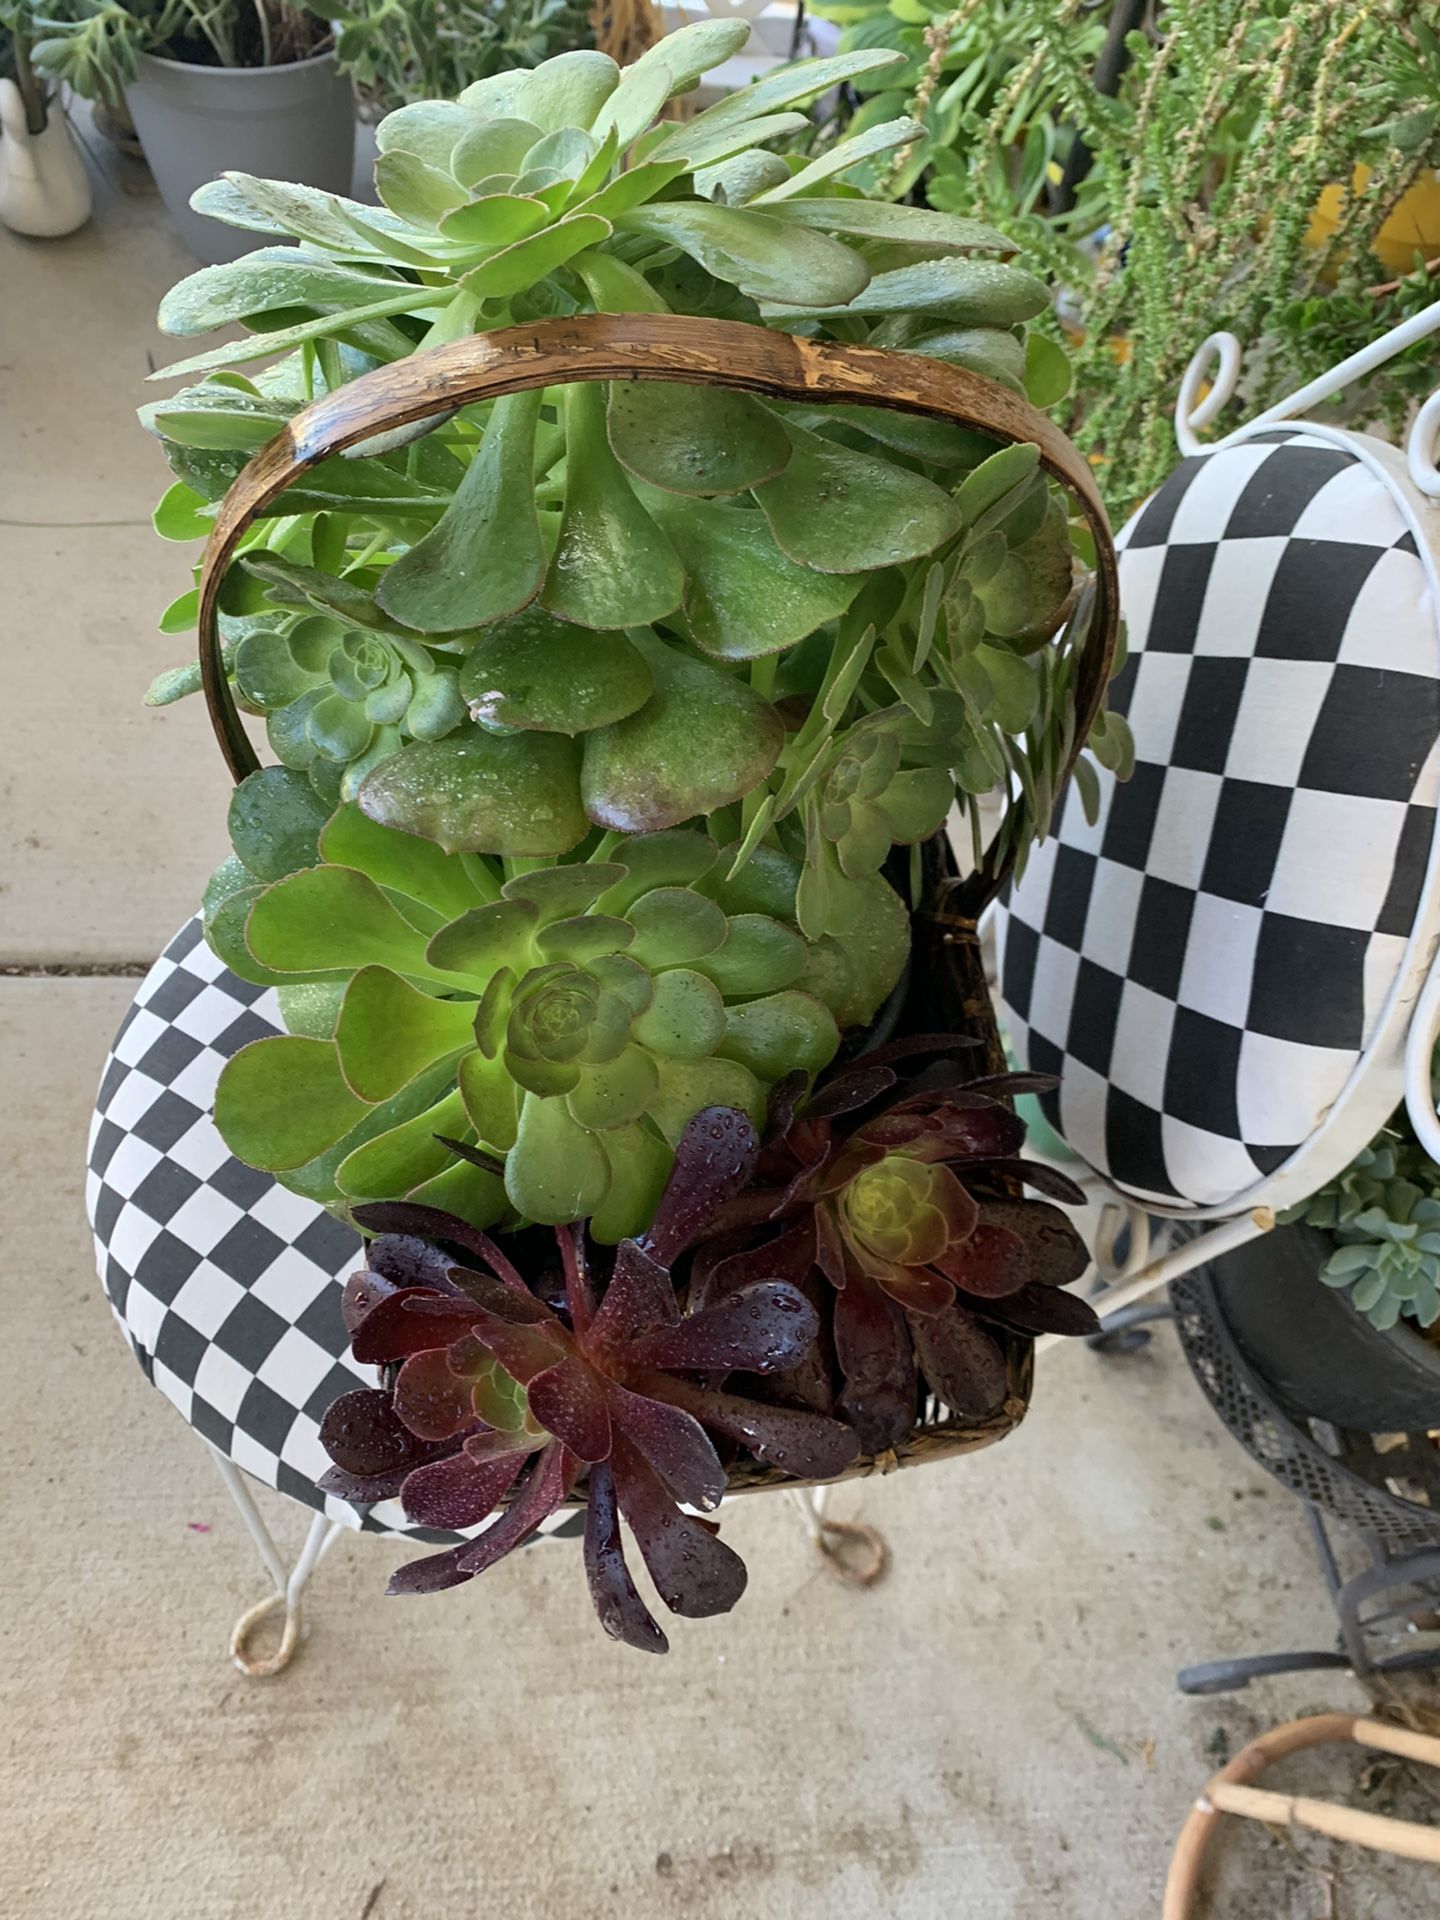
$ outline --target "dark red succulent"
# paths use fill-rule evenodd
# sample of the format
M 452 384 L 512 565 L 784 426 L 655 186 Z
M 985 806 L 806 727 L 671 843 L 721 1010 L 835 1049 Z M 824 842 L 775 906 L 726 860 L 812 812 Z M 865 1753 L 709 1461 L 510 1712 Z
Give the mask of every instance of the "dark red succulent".
M 361 1389 L 339 1398 L 321 1426 L 334 1466 L 321 1485 L 347 1498 L 372 1501 L 398 1493 L 412 1522 L 451 1530 L 476 1526 L 509 1497 L 503 1513 L 477 1538 L 399 1569 L 391 1593 L 434 1592 L 469 1580 L 526 1540 L 586 1477 L 585 1561 L 592 1597 L 606 1632 L 634 1646 L 664 1652 L 668 1642 L 635 1588 L 625 1561 L 618 1519 L 627 1522 L 662 1600 L 675 1613 L 696 1618 L 729 1610 L 745 1588 L 745 1566 L 708 1523 L 681 1510 L 718 1507 L 727 1479 L 711 1433 L 796 1476 L 826 1479 L 844 1470 L 859 1449 L 854 1431 L 824 1414 L 747 1399 L 714 1383 L 732 1372 L 762 1376 L 803 1365 L 819 1331 L 816 1310 L 795 1285 L 768 1274 L 709 1292 L 704 1303 L 683 1317 L 670 1267 L 754 1173 L 758 1145 L 748 1120 L 733 1109 L 712 1107 L 690 1122 L 652 1225 L 643 1237 L 620 1243 L 598 1300 L 582 1224 L 556 1229 L 559 1286 L 528 1286 L 513 1262 L 487 1235 L 431 1208 L 389 1202 L 355 1209 L 356 1223 L 378 1235 L 368 1247 L 369 1268 L 350 1277 L 343 1303 L 356 1360 L 396 1370 L 389 1389 Z
M 1063 1289 L 1087 1267 L 1086 1250 L 1063 1211 L 1043 1201 L 1002 1197 L 1007 1183 L 1021 1182 L 1074 1204 L 1084 1196 L 1052 1168 L 1016 1159 L 1026 1128 L 1001 1096 L 1050 1086 L 1045 1076 L 1006 1073 L 966 1081 L 954 1056 L 974 1043 L 951 1036 L 926 1035 L 893 1042 L 832 1075 L 808 1099 L 800 1076 L 776 1088 L 767 1135 L 752 1185 L 718 1212 L 693 1263 L 692 1296 L 702 1300 L 765 1277 L 786 1279 L 816 1300 L 818 1275 L 834 1292 L 831 1324 L 834 1358 L 844 1385 L 834 1405 L 854 1425 L 867 1452 L 897 1446 L 915 1424 L 919 1371 L 940 1401 L 962 1415 L 980 1418 L 1004 1401 L 1007 1374 L 995 1329 L 1083 1335 L 1099 1325 L 1089 1303 Z M 824 1355 L 815 1351 L 797 1372 L 771 1384 L 812 1407 L 829 1407 Z M 901 1069 L 928 1061 L 907 1083 Z

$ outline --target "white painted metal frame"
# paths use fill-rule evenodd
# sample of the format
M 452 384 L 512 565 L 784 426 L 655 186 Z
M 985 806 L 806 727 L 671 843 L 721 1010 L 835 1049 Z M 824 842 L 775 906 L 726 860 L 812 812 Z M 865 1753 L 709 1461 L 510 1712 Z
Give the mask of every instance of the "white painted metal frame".
M 239 1617 L 230 1637 L 230 1653 L 235 1666 L 249 1678 L 271 1677 L 288 1666 L 298 1646 L 303 1626 L 302 1595 L 318 1564 L 347 1528 L 322 1512 L 315 1512 L 304 1544 L 292 1570 L 287 1570 L 276 1543 L 257 1507 L 245 1476 L 234 1462 L 212 1445 L 210 1449 L 222 1480 L 254 1542 L 275 1590 Z M 256 1655 L 250 1652 L 250 1638 L 260 1622 L 283 1610 L 280 1640 L 272 1654 Z
M 1431 1064 L 1440 1024 L 1440 833 L 1437 829 L 1416 919 L 1401 967 L 1371 1036 L 1341 1092 L 1299 1151 L 1280 1170 L 1218 1208 L 1143 1206 L 1090 1171 L 1079 1180 L 1099 1209 L 1094 1265 L 1108 1287 L 1093 1303 L 1102 1316 L 1118 1311 L 1197 1266 L 1273 1229 L 1278 1213 L 1307 1199 L 1354 1159 L 1402 1101 L 1425 1150 L 1440 1161 L 1440 1121 L 1432 1091 Z M 1194 354 L 1181 383 L 1175 418 L 1176 445 L 1185 457 L 1245 443 L 1375 371 L 1406 348 L 1440 330 L 1438 301 L 1218 441 L 1204 444 L 1197 436 L 1233 399 L 1244 352 L 1234 334 L 1211 334 Z M 1405 456 L 1370 436 L 1303 421 L 1305 431 L 1352 454 L 1387 487 L 1413 533 L 1426 575 L 1440 652 L 1440 471 L 1435 460 L 1440 427 L 1439 390 L 1422 407 L 1409 434 Z M 1182 1220 L 1207 1227 L 1167 1250 L 1157 1251 L 1157 1225 Z M 1040 1351 L 1057 1343 L 1053 1334 L 1036 1343 Z M 1129 1230 L 1123 1260 L 1115 1251 Z

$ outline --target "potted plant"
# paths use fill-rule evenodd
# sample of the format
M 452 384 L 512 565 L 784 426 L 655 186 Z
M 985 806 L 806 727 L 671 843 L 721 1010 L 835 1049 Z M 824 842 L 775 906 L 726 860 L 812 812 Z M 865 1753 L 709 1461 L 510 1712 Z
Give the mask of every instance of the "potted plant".
M 667 1604 L 684 1615 L 733 1605 L 744 1571 L 701 1520 L 727 1486 L 814 1477 L 981 1444 L 1012 1427 L 1027 1399 L 1031 1334 L 1093 1328 L 1089 1307 L 1063 1290 L 1086 1258 L 1062 1212 L 1022 1188 L 1072 1197 L 1070 1182 L 1015 1158 L 1025 1131 L 1007 1103 L 1035 1080 L 1005 1073 L 967 918 L 1044 825 L 1098 709 L 1114 644 L 1113 550 L 1085 463 L 1014 390 L 961 371 L 975 354 L 1014 348 L 1048 296 L 1002 236 L 974 222 L 861 198 L 845 173 L 911 129 L 903 119 L 811 162 L 767 151 L 829 87 L 894 58 L 865 52 L 783 68 L 683 124 L 656 117 L 746 36 L 745 22 L 701 22 L 622 71 L 600 52 L 574 52 L 390 114 L 379 126 L 378 209 L 240 174 L 198 191 L 201 212 L 301 243 L 193 274 L 164 301 L 161 326 L 187 336 L 239 321 L 251 331 L 164 370 L 192 384 L 142 410 L 177 478 L 155 516 L 164 537 L 213 534 L 199 581 L 164 624 L 199 624 L 201 663 L 160 677 L 157 704 L 204 685 L 233 773 L 232 848 L 205 896 L 205 935 L 227 967 L 277 992 L 287 1032 L 241 1049 L 220 1077 L 214 1119 L 236 1155 L 356 1223 L 370 1243 L 343 1301 L 356 1352 L 382 1384 L 340 1400 L 324 1422 L 334 1487 L 461 1529 L 506 1510 L 481 1536 L 398 1577 L 399 1592 L 455 1585 L 489 1565 L 565 1498 L 586 1504 L 590 1585 L 606 1629 L 639 1647 L 664 1648 L 621 1555 L 622 1514 Z M 1001 838 L 979 845 L 981 798 L 1014 786 Z M 941 831 L 955 807 L 976 848 L 962 884 Z M 278 765 L 258 767 L 235 703 L 262 719 Z
M 222 0 L 215 6 L 189 0 L 101 0 L 94 6 L 67 5 L 59 15 L 37 16 L 36 64 L 83 95 L 112 106 L 122 103 L 137 131 L 163 199 L 187 244 L 200 259 L 214 263 L 232 258 L 243 248 L 230 231 L 196 213 L 189 204 L 196 189 L 228 168 L 276 168 L 288 179 L 322 189 L 348 193 L 353 168 L 354 110 L 351 89 L 338 71 L 330 24 L 323 9 L 272 0 Z
M 37 237 L 57 237 L 75 230 L 88 220 L 92 204 L 89 182 L 65 116 L 57 107 L 33 63 L 29 0 L 4 0 L 0 7 L 0 180 L 0 222 L 15 232 Z
M 1339 1425 L 1367 1432 L 1428 1431 L 1440 1424 L 1440 1172 L 1421 1147 L 1402 1108 L 1364 1153 L 1314 1197 L 1285 1215 L 1275 1232 L 1214 1264 L 1216 1290 L 1235 1337 L 1252 1364 L 1293 1406 Z

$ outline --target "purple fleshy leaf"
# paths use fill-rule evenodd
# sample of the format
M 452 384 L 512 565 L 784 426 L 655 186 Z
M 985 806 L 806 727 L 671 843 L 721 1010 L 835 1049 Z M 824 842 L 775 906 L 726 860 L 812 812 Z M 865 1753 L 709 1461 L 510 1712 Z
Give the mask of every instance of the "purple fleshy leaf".
M 1084 1337 L 1099 1331 L 1100 1321 L 1090 1303 L 1075 1293 L 1032 1281 L 1017 1292 L 998 1300 L 976 1300 L 970 1303 L 972 1310 L 987 1319 L 1031 1335 L 1051 1332 L 1070 1337 Z
M 804 1106 L 806 1119 L 832 1118 L 860 1109 L 896 1085 L 898 1076 L 888 1067 L 872 1064 L 867 1061 L 836 1078 L 818 1091 Z
M 642 1455 L 679 1501 L 707 1512 L 718 1507 L 726 1489 L 726 1475 L 715 1449 L 696 1417 L 676 1406 L 637 1394 L 612 1384 L 610 1391 L 610 1410 L 615 1424 Z
M 554 1366 L 571 1349 L 559 1321 L 551 1320 L 541 1324 L 516 1324 L 476 1307 L 471 1309 L 470 1330 L 486 1351 L 520 1384 L 527 1385 L 539 1374 Z
M 447 1271 L 455 1293 L 478 1304 L 487 1311 L 515 1324 L 538 1324 L 548 1322 L 552 1316 L 543 1303 L 527 1292 L 522 1294 L 494 1275 L 450 1264 Z
M 668 1639 L 645 1605 L 631 1577 L 624 1558 L 613 1476 L 607 1463 L 593 1464 L 588 1477 L 584 1559 L 588 1583 L 594 1609 L 607 1636 L 639 1650 L 665 1654 L 668 1650 Z
M 371 1505 L 398 1495 L 406 1479 L 415 1469 L 413 1465 L 406 1463 L 387 1472 L 371 1475 L 356 1475 L 335 1466 L 330 1467 L 317 1480 L 316 1485 L 322 1491 L 356 1505 Z
M 522 1277 L 489 1235 L 444 1210 L 413 1202 L 366 1202 L 351 1208 L 351 1218 L 367 1233 L 412 1236 L 460 1247 L 479 1258 L 508 1284 L 522 1291 L 528 1291 Z
M 714 1268 L 707 1291 L 710 1300 L 719 1299 L 739 1288 L 770 1281 L 783 1281 L 799 1287 L 815 1264 L 816 1250 L 815 1225 L 807 1219 L 756 1246 L 728 1256 Z
M 638 1336 L 626 1349 L 626 1360 L 636 1365 L 667 1370 L 771 1372 L 799 1364 L 815 1339 L 818 1323 L 814 1308 L 793 1285 L 770 1281 L 742 1289 L 671 1327 Z
M 573 1223 L 554 1227 L 555 1240 L 559 1249 L 564 1277 L 564 1298 L 571 1326 L 577 1335 L 583 1336 L 588 1330 L 595 1313 L 595 1297 L 589 1274 L 583 1224 Z
M 554 1441 L 541 1452 L 525 1484 L 506 1512 L 476 1540 L 469 1544 L 459 1563 L 463 1571 L 471 1575 L 481 1573 L 524 1542 L 562 1503 L 578 1475 L 579 1461 L 562 1445 Z
M 947 1277 L 924 1266 L 908 1266 L 878 1259 L 862 1252 L 855 1256 L 858 1265 L 894 1301 L 911 1314 L 931 1314 L 943 1311 L 954 1300 L 954 1288 Z
M 1026 1128 L 1019 1117 L 997 1103 L 978 1107 L 939 1106 L 924 1116 L 911 1112 L 884 1116 L 872 1126 L 861 1127 L 858 1140 L 879 1139 L 890 1148 L 904 1143 L 913 1156 L 928 1162 L 967 1160 L 990 1160 L 1013 1155 L 1024 1142 Z M 916 1119 L 923 1120 L 922 1130 L 906 1143 L 899 1136 Z
M 846 1382 L 836 1407 L 858 1434 L 862 1450 L 871 1455 L 897 1446 L 908 1436 L 915 1418 L 917 1386 L 913 1346 L 907 1322 L 901 1310 L 866 1277 L 856 1272 L 834 1301 L 833 1330 L 837 1363 Z
M 387 1596 L 398 1597 L 435 1593 L 466 1583 L 474 1576 L 460 1568 L 460 1562 L 473 1543 L 466 1541 L 453 1548 L 406 1563 L 393 1573 L 386 1590 Z
M 718 1210 L 744 1187 L 754 1171 L 759 1144 L 750 1120 L 740 1111 L 731 1107 L 714 1106 L 700 1110 L 689 1122 L 679 1140 L 671 1173 L 650 1227 L 640 1241 L 646 1253 L 668 1269 L 693 1238 L 710 1224 Z
M 609 1457 L 611 1438 L 610 1418 L 604 1383 L 578 1354 L 567 1353 L 527 1382 L 528 1405 L 533 1418 L 587 1464 Z
M 706 1526 L 682 1512 L 638 1452 L 621 1436 L 617 1435 L 613 1465 L 614 1481 L 620 1509 L 632 1531 L 660 1598 L 673 1613 L 690 1618 L 708 1617 L 730 1611 L 743 1593 L 748 1578 L 743 1561 Z
M 449 1365 L 444 1348 L 434 1348 L 410 1355 L 401 1366 L 394 1390 L 394 1409 L 405 1426 L 421 1440 L 437 1442 L 456 1437 L 476 1424 L 472 1381 L 458 1375 Z
M 479 1309 L 462 1296 L 443 1295 L 419 1288 L 399 1291 L 378 1302 L 352 1335 L 352 1355 L 360 1364 L 385 1364 L 428 1349 L 446 1346 L 466 1333 Z
M 402 1290 L 380 1273 L 362 1269 L 350 1274 L 345 1283 L 341 1298 L 341 1316 L 347 1332 L 352 1335 L 371 1310 L 382 1300 Z
M 927 1383 L 943 1404 L 961 1417 L 981 1419 L 1005 1401 L 1008 1385 L 1004 1356 L 993 1336 L 960 1305 L 953 1303 L 943 1313 L 913 1317 L 909 1323 L 919 1365 Z
M 1010 1097 L 1025 1094 L 1038 1094 L 1053 1091 L 1060 1086 L 1059 1078 L 1053 1074 L 1023 1070 L 1015 1070 L 980 1077 L 966 1083 L 967 1091 Z
M 705 1425 L 742 1444 L 757 1459 L 802 1479 L 829 1479 L 844 1471 L 858 1455 L 859 1441 L 851 1427 L 827 1415 L 764 1403 L 679 1380 L 654 1381 L 655 1394 L 682 1406 Z
M 1025 1242 L 1030 1279 L 1052 1287 L 1066 1287 L 1082 1277 L 1090 1265 L 1090 1254 L 1069 1216 L 1057 1207 L 1039 1200 L 986 1201 L 981 1208 L 981 1219 L 988 1224 L 1006 1228 Z
M 804 1069 L 796 1069 L 787 1074 L 772 1087 L 768 1100 L 765 1133 L 766 1142 L 782 1138 L 789 1130 L 808 1089 L 810 1077 Z
M 320 1441 L 336 1466 L 353 1476 L 368 1477 L 417 1466 L 437 1456 L 441 1449 L 424 1444 L 403 1425 L 395 1411 L 389 1394 L 379 1389 L 358 1388 L 339 1396 L 327 1409 L 320 1424 Z
M 504 1169 L 503 1160 L 473 1145 L 464 1143 L 444 1135 L 436 1134 L 434 1138 L 455 1155 L 486 1172 L 498 1177 L 503 1177 Z
M 466 1529 L 484 1521 L 519 1475 L 526 1455 L 516 1452 L 479 1463 L 464 1451 L 415 1470 L 406 1480 L 401 1499 L 410 1523 L 450 1530 Z
M 965 1241 L 949 1248 L 936 1259 L 936 1265 L 958 1290 L 971 1297 L 992 1300 L 1017 1293 L 1031 1277 L 1025 1243 L 1018 1234 L 1006 1227 L 982 1221 Z
M 674 1324 L 679 1318 L 679 1305 L 669 1271 L 648 1255 L 635 1240 L 626 1240 L 618 1246 L 609 1284 L 588 1333 L 590 1345 L 607 1350 L 620 1346 L 641 1331 Z
M 365 1248 L 365 1257 L 370 1268 L 398 1288 L 421 1287 L 440 1292 L 454 1290 L 448 1274 L 454 1260 L 442 1248 L 414 1235 L 386 1233 L 373 1238 Z
M 1085 1192 L 1068 1176 L 1047 1163 L 1007 1157 L 988 1160 L 984 1163 L 987 1172 L 1017 1180 L 1052 1199 L 1071 1206 L 1085 1205 L 1087 1198 Z
M 858 1057 L 857 1065 L 886 1065 L 925 1054 L 941 1057 L 958 1053 L 972 1052 L 981 1044 L 974 1036 L 956 1033 L 928 1033 L 901 1037 L 870 1050 Z

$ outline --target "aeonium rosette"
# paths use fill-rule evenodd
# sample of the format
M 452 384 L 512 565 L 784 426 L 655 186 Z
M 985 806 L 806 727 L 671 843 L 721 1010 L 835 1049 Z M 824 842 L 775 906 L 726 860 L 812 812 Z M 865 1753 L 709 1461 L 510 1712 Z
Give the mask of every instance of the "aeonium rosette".
M 400 1203 L 356 1209 L 358 1223 L 378 1234 L 367 1250 L 370 1265 L 346 1284 L 345 1309 L 357 1361 L 397 1368 L 392 1389 L 358 1389 L 333 1403 L 321 1430 L 335 1466 L 321 1484 L 347 1499 L 373 1501 L 399 1494 L 411 1521 L 450 1530 L 478 1526 L 509 1496 L 504 1511 L 477 1537 L 400 1569 L 390 1592 L 425 1593 L 464 1583 L 524 1542 L 585 1478 L 585 1561 L 592 1597 L 606 1632 L 644 1650 L 665 1651 L 667 1642 L 628 1573 L 620 1525 L 623 1516 L 665 1606 L 687 1618 L 728 1611 L 745 1588 L 745 1566 L 708 1523 L 682 1509 L 714 1510 L 726 1489 L 726 1472 L 710 1434 L 790 1473 L 825 1478 L 843 1471 L 858 1451 L 856 1435 L 836 1418 L 764 1404 L 712 1384 L 735 1370 L 760 1375 L 801 1365 L 816 1339 L 818 1316 L 803 1295 L 786 1281 L 752 1281 L 682 1316 L 670 1268 L 723 1202 L 738 1192 L 754 1169 L 756 1136 L 743 1114 L 723 1108 L 704 1111 L 687 1125 L 650 1228 L 617 1248 L 599 1300 L 583 1226 L 556 1229 L 559 1273 L 541 1276 L 543 1300 L 488 1235 L 434 1209 Z
M 1087 1334 L 1099 1325 L 1089 1303 L 1064 1289 L 1084 1272 L 1089 1256 L 1065 1213 L 1047 1201 L 1003 1196 L 1006 1185 L 1025 1183 L 1073 1204 L 1084 1198 L 1071 1181 L 1050 1167 L 1016 1158 L 1026 1130 L 1003 1096 L 1052 1084 L 1046 1075 L 1004 1074 L 967 1079 L 958 1061 L 974 1043 L 959 1036 L 910 1036 L 871 1051 L 821 1082 L 812 1095 L 799 1075 L 775 1088 L 766 1140 L 753 1186 L 721 1209 L 696 1254 L 692 1290 L 699 1300 L 763 1274 L 831 1295 L 830 1326 L 839 1391 L 813 1355 L 794 1378 L 773 1383 L 814 1407 L 832 1407 L 853 1424 L 867 1452 L 898 1446 L 915 1425 L 920 1377 L 951 1410 L 975 1420 L 997 1410 L 1008 1391 L 1001 1332 Z M 917 1062 L 928 1062 L 907 1086 L 900 1073 Z

